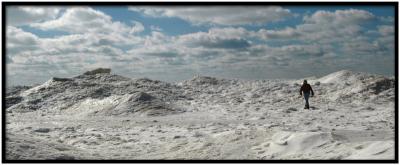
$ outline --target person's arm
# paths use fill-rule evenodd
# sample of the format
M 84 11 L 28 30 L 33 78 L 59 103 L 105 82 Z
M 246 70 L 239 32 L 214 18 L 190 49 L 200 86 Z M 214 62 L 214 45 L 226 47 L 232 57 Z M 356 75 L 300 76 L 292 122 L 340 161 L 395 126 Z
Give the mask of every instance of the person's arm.
M 314 96 L 314 92 L 310 84 L 311 94 L 311 96 Z
M 299 91 L 301 96 L 302 96 L 303 86 L 301 86 L 300 91 Z

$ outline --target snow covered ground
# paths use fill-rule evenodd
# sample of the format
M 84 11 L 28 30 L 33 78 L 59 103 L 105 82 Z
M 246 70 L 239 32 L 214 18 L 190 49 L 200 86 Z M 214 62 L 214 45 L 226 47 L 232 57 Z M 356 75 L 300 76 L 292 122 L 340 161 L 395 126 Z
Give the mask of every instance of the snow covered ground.
M 232 80 L 198 76 L 193 79 L 174 84 L 142 78 L 132 79 L 107 73 L 85 74 L 70 78 L 53 78 L 41 85 L 33 87 L 15 87 L 7 90 L 6 129 L 6 159 L 13 159 L 394 159 L 394 117 L 395 83 L 394 78 L 364 73 L 358 73 L 344 70 L 319 78 L 307 78 L 317 95 L 310 98 L 311 110 L 303 109 L 304 101 L 298 93 L 303 79 L 293 80 Z

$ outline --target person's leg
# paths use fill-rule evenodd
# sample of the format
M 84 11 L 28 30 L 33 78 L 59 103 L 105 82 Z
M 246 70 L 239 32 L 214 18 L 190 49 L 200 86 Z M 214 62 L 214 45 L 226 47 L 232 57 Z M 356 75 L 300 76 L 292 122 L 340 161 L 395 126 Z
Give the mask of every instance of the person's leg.
M 308 98 L 309 100 L 310 93 L 304 93 L 304 96 L 306 103 L 305 107 L 308 109 L 309 107 L 309 103 Z

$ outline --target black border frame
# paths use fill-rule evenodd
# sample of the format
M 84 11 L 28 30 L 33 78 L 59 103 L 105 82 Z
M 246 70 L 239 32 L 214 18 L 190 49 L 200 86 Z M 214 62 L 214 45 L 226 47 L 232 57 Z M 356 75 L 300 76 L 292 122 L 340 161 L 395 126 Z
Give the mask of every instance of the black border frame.
M 348 2 L 280 2 L 236 2 L 238 1 L 230 2 L 160 2 L 123 2 L 119 1 L 113 2 L 98 2 L 94 1 L 78 2 L 68 2 L 64 1 L 50 2 L 34 2 L 30 1 L 26 2 L 2 2 L 2 75 L 1 79 L 2 83 L 2 145 L 2 163 L 399 163 L 398 156 L 398 74 L 398 1 L 372 2 L 356 2 L 358 1 Z M 270 5 L 293 6 L 346 6 L 350 5 L 371 6 L 393 6 L 395 15 L 394 17 L 395 50 L 395 73 L 395 114 L 395 146 L 394 144 L 395 152 L 395 159 L 391 160 L 7 160 L 6 155 L 5 146 L 6 132 L 5 128 L 6 122 L 5 104 L 6 76 L 6 37 L 6 6 L 23 6 L 25 5 L 46 6 L 114 6 L 131 5 L 133 6 L 140 5 L 159 6 L 157 5 L 168 6 L 183 6 L 181 5 L 190 6 L 241 6 L 246 5 L 253 6 L 258 5 L 265 6 Z

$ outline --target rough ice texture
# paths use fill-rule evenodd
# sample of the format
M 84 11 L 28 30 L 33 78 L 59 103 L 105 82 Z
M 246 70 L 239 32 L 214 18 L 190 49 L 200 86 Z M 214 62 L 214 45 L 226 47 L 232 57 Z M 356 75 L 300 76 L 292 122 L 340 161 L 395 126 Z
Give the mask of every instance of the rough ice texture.
M 394 159 L 394 79 L 378 75 L 345 71 L 336 72 L 320 78 L 307 78 L 315 92 L 315 97 L 310 98 L 311 110 L 303 110 L 304 102 L 298 92 L 303 79 L 293 80 L 233 80 L 202 76 L 197 76 L 192 79 L 177 83 L 170 83 L 142 78 L 133 79 L 111 74 L 110 71 L 100 69 L 71 78 L 53 78 L 40 85 L 31 87 L 14 87 L 6 90 L 6 159 L 13 159 Z
M 111 73 L 111 69 L 107 68 L 99 68 L 89 71 L 85 72 L 84 75 L 88 75 L 103 74 L 109 74 Z

